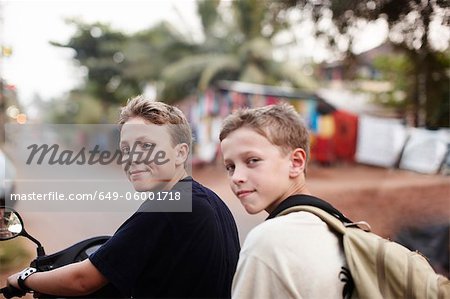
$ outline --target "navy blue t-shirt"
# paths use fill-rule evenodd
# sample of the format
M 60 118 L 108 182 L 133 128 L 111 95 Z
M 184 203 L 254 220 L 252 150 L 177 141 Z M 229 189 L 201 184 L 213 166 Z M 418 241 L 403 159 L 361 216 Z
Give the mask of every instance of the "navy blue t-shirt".
M 93 264 L 123 296 L 138 298 L 227 298 L 231 297 L 231 284 L 236 267 L 240 248 L 237 229 L 233 216 L 226 205 L 214 192 L 188 177 L 175 184 L 174 189 L 182 182 L 192 182 L 192 212 L 136 212 L 122 224 L 110 240 L 88 258 Z

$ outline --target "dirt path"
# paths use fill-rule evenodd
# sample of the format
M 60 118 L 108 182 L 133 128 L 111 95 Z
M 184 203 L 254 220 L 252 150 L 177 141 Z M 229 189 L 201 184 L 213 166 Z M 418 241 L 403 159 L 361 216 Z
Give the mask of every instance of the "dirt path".
M 450 221 L 450 177 L 438 175 L 426 175 L 405 171 L 380 168 L 361 165 L 344 165 L 336 167 L 325 168 L 312 165 L 308 170 L 307 176 L 308 186 L 312 193 L 328 201 L 334 205 L 350 218 L 354 220 L 364 220 L 370 223 L 373 231 L 385 237 L 391 237 L 405 226 L 418 226 L 445 221 Z M 227 202 L 236 218 L 243 239 L 251 228 L 265 219 L 267 214 L 263 213 L 253 216 L 246 214 L 239 202 L 230 191 L 226 179 L 225 172 L 221 166 L 207 166 L 194 172 L 195 178 L 218 193 Z

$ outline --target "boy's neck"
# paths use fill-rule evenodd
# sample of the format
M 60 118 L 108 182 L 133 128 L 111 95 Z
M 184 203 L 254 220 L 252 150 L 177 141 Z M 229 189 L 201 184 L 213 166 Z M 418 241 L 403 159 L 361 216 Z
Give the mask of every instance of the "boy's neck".
M 172 179 L 170 181 L 165 187 L 164 189 L 169 190 L 171 190 L 175 184 L 176 184 L 183 179 L 187 177 L 188 177 L 187 171 L 183 168 L 178 169 L 174 174 Z
M 270 214 L 285 200 L 291 196 L 304 194 L 305 195 L 312 195 L 312 193 L 308 190 L 306 186 L 306 182 L 301 183 L 303 184 L 292 186 L 282 197 L 281 195 L 280 200 L 275 201 L 265 209 L 266 212 Z

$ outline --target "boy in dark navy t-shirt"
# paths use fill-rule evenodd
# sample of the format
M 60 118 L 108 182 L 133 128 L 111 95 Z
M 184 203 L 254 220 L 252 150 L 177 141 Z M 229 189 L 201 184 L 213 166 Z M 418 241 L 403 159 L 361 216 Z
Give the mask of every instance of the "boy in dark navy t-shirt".
M 137 212 L 124 223 L 109 241 L 90 257 L 91 261 L 122 294 L 136 298 L 230 298 L 232 276 L 236 267 L 239 251 L 239 243 L 237 238 L 236 225 L 230 212 L 221 199 L 213 192 L 188 176 L 175 185 L 173 191 L 183 184 L 192 185 L 192 213 L 177 213 L 163 212 L 157 213 Z

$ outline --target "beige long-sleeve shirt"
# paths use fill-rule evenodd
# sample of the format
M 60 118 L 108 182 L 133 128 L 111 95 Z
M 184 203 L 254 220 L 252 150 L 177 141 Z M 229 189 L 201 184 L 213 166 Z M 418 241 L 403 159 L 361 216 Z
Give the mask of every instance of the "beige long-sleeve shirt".
M 269 298 L 305 298 L 309 299 L 342 298 L 344 282 L 340 281 L 339 275 L 341 268 L 346 265 L 343 249 L 338 236 L 331 232 L 326 224 L 316 216 L 307 212 L 295 212 L 287 215 L 268 220 L 253 229 L 246 238 L 240 254 L 237 270 L 234 277 L 232 291 L 232 298 L 256 298 L 260 299 Z

